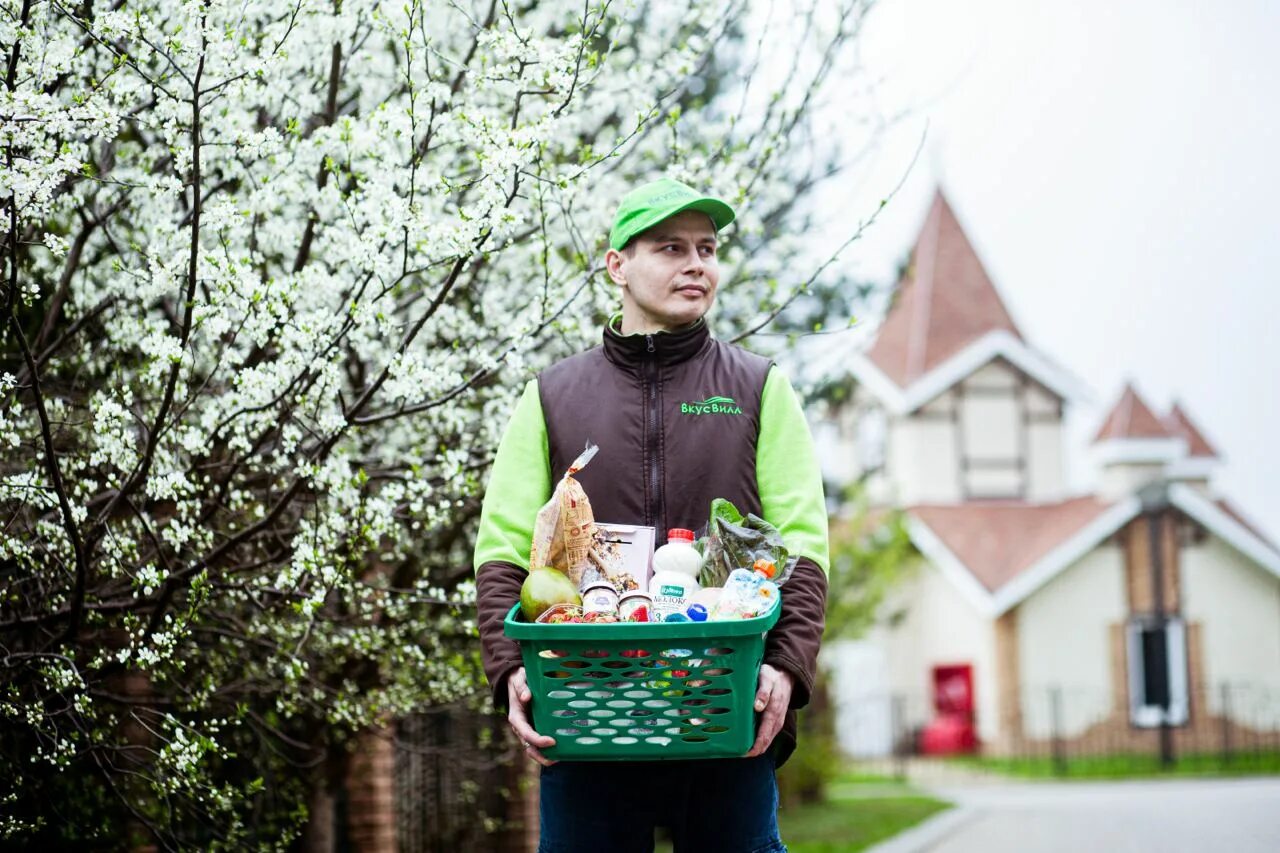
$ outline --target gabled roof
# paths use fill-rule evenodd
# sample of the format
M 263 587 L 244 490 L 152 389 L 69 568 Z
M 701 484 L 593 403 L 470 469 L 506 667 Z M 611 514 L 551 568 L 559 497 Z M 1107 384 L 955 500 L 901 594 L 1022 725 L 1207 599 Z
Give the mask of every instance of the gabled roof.
M 1190 458 L 1205 458 L 1214 459 L 1219 458 L 1219 454 L 1208 441 L 1179 404 L 1175 402 L 1170 412 L 1164 419 L 1164 424 L 1170 433 L 1187 441 Z
M 897 296 L 866 356 L 896 385 L 905 388 L 989 332 L 1001 330 L 1021 341 L 1022 337 L 941 191 L 936 194 L 913 250 L 909 266 L 899 286 Z
M 1056 503 L 1032 504 L 1019 502 L 913 506 L 908 509 L 907 527 L 914 544 L 982 614 L 995 618 L 1015 606 L 1094 549 L 1143 511 L 1136 495 L 1111 504 L 1091 495 Z M 1266 570 L 1280 577 L 1280 551 L 1225 502 L 1211 500 L 1188 486 L 1175 483 L 1169 486 L 1170 503 Z
M 977 502 L 949 505 L 918 505 L 909 510 L 910 515 L 924 522 L 970 570 L 977 580 L 989 591 L 996 591 L 1051 550 L 1106 511 L 1112 504 L 1090 495 L 1056 503 L 1036 504 L 1017 502 L 984 503 Z
M 937 192 L 891 306 L 867 348 L 847 360 L 847 369 L 892 412 L 907 415 L 997 357 L 1002 358 L 1062 399 L 1089 398 L 1089 392 L 1081 382 L 1026 343 L 942 194 Z
M 1126 384 L 1119 399 L 1109 413 L 1093 440 L 1094 443 L 1111 440 L 1136 439 L 1165 439 L 1178 437 L 1154 413 L 1138 393 L 1131 382 Z
M 1212 501 L 1213 505 L 1228 516 L 1245 530 L 1272 549 L 1280 553 L 1280 548 L 1265 534 L 1238 509 L 1229 501 L 1220 498 Z
M 979 611 L 991 616 L 999 615 L 1093 548 L 1140 512 L 1141 504 L 1135 497 L 1111 504 L 1089 495 L 1054 503 L 1037 504 L 1014 502 L 916 506 L 909 509 L 907 527 L 917 548 L 948 577 Z
M 1187 485 L 1175 484 L 1170 486 L 1169 494 L 1171 503 L 1207 529 L 1219 536 L 1238 551 L 1280 578 L 1280 550 L 1252 525 L 1245 520 L 1238 510 L 1224 500 L 1214 501 Z

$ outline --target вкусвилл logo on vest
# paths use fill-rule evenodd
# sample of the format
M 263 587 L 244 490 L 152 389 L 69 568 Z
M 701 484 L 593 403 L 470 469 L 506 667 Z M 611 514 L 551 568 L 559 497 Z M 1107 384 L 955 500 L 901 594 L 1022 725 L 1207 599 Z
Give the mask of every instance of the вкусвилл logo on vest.
M 682 402 L 680 406 L 680 414 L 701 415 L 741 415 L 742 411 L 739 405 L 730 397 L 714 396 L 699 402 Z

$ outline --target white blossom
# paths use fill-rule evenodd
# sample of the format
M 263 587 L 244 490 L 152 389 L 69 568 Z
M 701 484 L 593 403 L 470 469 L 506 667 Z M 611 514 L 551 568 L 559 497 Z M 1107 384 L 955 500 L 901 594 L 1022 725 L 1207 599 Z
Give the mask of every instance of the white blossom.
M 0 496 L 9 524 L 0 536 L 0 559 L 17 567 L 14 612 L 70 664 L 35 663 L 11 676 L 29 692 L 0 693 L 0 714 L 34 743 L 29 764 L 96 776 L 83 757 L 119 747 L 130 705 L 115 700 L 119 670 L 164 700 L 144 719 L 153 778 L 137 788 L 179 804 L 173 832 L 200 822 L 226 828 L 225 849 L 249 848 L 239 816 L 260 791 L 222 783 L 214 757 L 291 719 L 343 733 L 479 691 L 473 647 L 475 587 L 465 577 L 477 505 L 500 434 L 526 380 L 555 359 L 593 345 L 619 297 L 599 268 L 614 204 L 636 182 L 671 174 L 733 201 L 740 215 L 722 250 L 723 283 L 715 323 L 740 331 L 804 279 L 805 234 L 765 223 L 770 211 L 789 205 L 806 161 L 824 146 L 792 128 L 803 79 L 772 101 L 740 80 L 744 2 L 506 3 L 489 19 L 489 1 L 245 3 L 241 0 L 141 0 L 112 9 L 54 3 L 9 4 L 0 19 L 0 42 L 16 48 L 13 86 L 0 86 L 0 154 L 0 240 L 8 263 L 20 239 L 17 312 L 38 358 L 39 406 L 25 360 L 10 343 L 0 381 Z M 724 93 L 703 104 L 704 76 L 717 76 Z M 48 706 L 74 714 L 78 727 L 62 727 Z M 820 48 L 788 30 L 792 52 Z M 175 833 L 168 846 L 197 846 Z

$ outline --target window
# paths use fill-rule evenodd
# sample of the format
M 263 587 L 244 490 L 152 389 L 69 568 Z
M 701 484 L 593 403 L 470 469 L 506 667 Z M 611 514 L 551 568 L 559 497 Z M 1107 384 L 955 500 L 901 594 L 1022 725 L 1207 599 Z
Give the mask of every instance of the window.
M 1187 679 L 1184 623 L 1180 619 L 1172 618 L 1161 623 L 1154 619 L 1141 619 L 1130 622 L 1127 627 L 1128 665 L 1131 723 L 1141 727 L 1154 727 L 1162 724 L 1181 725 L 1188 721 Z

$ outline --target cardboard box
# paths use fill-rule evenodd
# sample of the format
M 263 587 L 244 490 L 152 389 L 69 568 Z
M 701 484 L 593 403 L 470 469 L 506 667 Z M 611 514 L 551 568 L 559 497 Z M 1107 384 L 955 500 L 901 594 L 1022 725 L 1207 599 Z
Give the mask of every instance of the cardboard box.
M 610 575 L 615 576 L 624 573 L 631 574 L 641 591 L 648 591 L 649 580 L 653 574 L 652 561 L 655 539 L 654 527 L 606 523 L 597 521 L 596 526 L 599 537 L 597 550 Z

